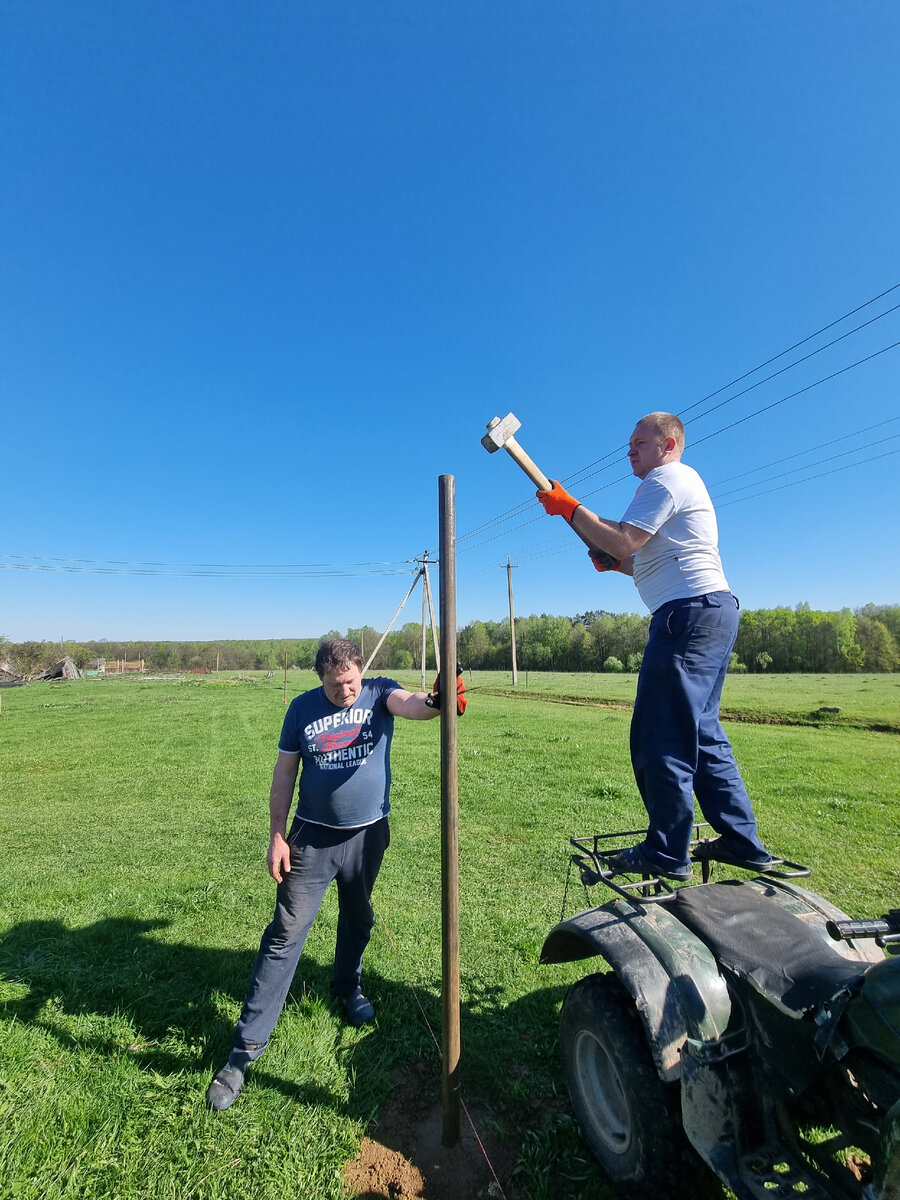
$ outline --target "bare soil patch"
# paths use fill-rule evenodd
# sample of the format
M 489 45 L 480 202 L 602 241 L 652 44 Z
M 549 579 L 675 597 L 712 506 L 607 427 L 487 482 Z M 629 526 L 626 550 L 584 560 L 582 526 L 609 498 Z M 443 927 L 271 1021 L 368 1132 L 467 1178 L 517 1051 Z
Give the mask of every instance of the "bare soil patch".
M 494 1177 L 495 1172 L 505 1192 L 515 1163 L 514 1150 L 497 1142 L 491 1115 L 467 1105 L 472 1125 L 462 1110 L 460 1116 L 460 1142 L 454 1147 L 443 1146 L 443 1108 L 438 1084 L 422 1064 L 414 1064 L 399 1072 L 391 1096 L 373 1121 L 356 1158 L 346 1165 L 344 1175 L 349 1195 L 362 1200 L 473 1200 L 480 1196 L 500 1199 L 503 1194 Z

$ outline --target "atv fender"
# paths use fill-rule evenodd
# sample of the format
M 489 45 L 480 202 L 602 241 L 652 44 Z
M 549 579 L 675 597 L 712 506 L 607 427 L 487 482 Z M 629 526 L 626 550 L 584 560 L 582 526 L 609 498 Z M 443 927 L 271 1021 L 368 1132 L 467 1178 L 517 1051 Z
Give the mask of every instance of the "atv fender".
M 546 938 L 540 957 L 541 964 L 571 962 L 599 955 L 606 960 L 636 1003 L 659 1076 L 665 1082 L 674 1082 L 681 1077 L 681 1051 L 687 1038 L 703 1043 L 718 1041 L 725 1031 L 732 1010 L 728 992 L 712 955 L 705 945 L 661 905 L 637 906 L 618 898 L 597 908 L 586 910 L 555 925 Z

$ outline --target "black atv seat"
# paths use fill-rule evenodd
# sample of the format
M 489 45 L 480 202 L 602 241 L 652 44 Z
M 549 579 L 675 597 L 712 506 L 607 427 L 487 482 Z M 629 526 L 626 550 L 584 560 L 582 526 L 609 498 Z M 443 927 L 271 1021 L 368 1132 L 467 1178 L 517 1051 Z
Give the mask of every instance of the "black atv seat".
M 708 946 L 720 963 L 739 976 L 748 978 L 758 991 L 796 1018 L 838 995 L 863 976 L 869 964 L 848 959 L 831 947 L 810 924 L 785 909 L 777 900 L 751 884 L 735 881 L 681 888 L 667 909 Z

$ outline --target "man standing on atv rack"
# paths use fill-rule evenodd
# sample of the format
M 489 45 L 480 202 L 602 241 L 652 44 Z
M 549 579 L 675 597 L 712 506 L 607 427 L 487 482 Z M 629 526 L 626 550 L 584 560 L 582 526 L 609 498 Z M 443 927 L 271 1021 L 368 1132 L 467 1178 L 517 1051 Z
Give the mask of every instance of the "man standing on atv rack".
M 582 505 L 554 480 L 552 490 L 536 493 L 547 514 L 563 516 L 591 547 L 589 553 L 597 571 L 616 570 L 631 576 L 653 617 L 639 674 L 630 741 L 635 778 L 650 819 L 644 843 L 621 851 L 611 862 L 616 873 L 654 874 L 681 882 L 691 879 L 690 846 L 694 823 L 694 792 L 704 816 L 720 836 L 695 848 L 694 855 L 759 870 L 773 863 L 758 837 L 756 821 L 727 736 L 718 718 L 721 694 L 738 628 L 738 602 L 729 589 L 720 561 L 716 515 L 704 483 L 695 470 L 681 462 L 685 441 L 683 422 L 671 413 L 655 412 L 640 419 L 630 438 L 628 456 L 634 473 L 642 482 L 620 522 L 604 519 Z

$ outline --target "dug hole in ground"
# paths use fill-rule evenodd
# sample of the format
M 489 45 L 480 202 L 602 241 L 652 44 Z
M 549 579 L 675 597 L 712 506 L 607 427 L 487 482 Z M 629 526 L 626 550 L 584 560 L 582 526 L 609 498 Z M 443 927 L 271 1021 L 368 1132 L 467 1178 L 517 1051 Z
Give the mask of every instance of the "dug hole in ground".
M 464 1109 L 460 1114 L 460 1142 L 453 1148 L 442 1145 L 443 1113 L 440 1091 L 434 1096 L 435 1083 L 425 1065 L 415 1064 L 398 1071 L 392 1093 L 370 1126 L 356 1157 L 345 1166 L 344 1176 L 349 1195 L 364 1200 L 469 1200 L 479 1197 L 502 1197 L 490 1166 L 505 1189 L 516 1162 L 515 1149 L 500 1145 L 493 1135 L 494 1123 L 490 1115 L 467 1108 L 477 1131 L 477 1139 Z

